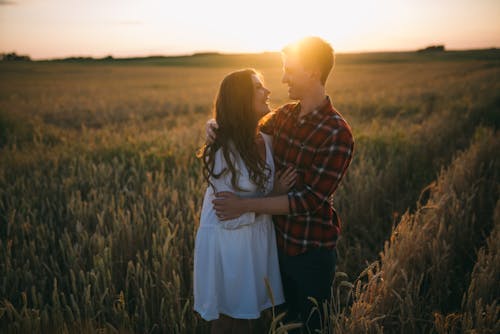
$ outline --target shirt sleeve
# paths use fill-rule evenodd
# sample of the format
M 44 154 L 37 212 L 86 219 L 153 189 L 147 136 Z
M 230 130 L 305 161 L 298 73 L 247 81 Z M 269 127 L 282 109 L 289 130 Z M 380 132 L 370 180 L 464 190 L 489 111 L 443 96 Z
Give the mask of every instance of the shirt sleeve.
M 298 215 L 312 213 L 318 209 L 334 193 L 340 182 L 351 160 L 354 146 L 353 138 L 351 132 L 348 128 L 335 129 L 329 137 L 317 150 L 311 166 L 304 174 L 304 182 L 299 189 L 294 189 L 288 193 L 290 215 Z
M 270 112 L 264 116 L 263 116 L 259 122 L 259 130 L 264 133 L 272 136 L 275 132 L 276 125 L 277 113 L 276 111 L 271 111 L 273 112 Z
M 222 221 L 218 221 L 222 228 L 227 229 L 237 229 L 247 225 L 253 224 L 256 220 L 256 216 L 255 212 L 246 212 L 239 217 L 234 219 Z M 212 176 L 210 180 L 215 188 L 213 193 L 218 192 L 226 191 L 236 193 L 237 191 L 231 184 L 231 177 L 229 173 L 225 173 L 218 178 L 213 177 Z M 214 172 L 219 173 L 225 168 L 228 167 L 222 153 L 222 149 L 216 152 L 214 168 Z M 238 166 L 238 162 L 235 162 L 236 172 L 239 172 Z M 230 155 L 232 159 L 236 160 L 238 159 L 235 155 L 231 154 Z M 212 195 L 210 199 L 214 199 L 214 195 Z

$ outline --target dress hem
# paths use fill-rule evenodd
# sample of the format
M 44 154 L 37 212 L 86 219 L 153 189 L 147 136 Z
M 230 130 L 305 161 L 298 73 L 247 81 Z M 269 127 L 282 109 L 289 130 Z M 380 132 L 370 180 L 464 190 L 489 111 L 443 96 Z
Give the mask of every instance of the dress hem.
M 216 316 L 212 316 L 208 315 L 207 314 L 206 312 L 202 312 L 195 308 L 193 309 L 198 313 L 199 313 L 202 318 L 207 321 L 217 320 L 218 319 L 220 314 L 223 314 L 232 318 L 239 319 L 258 319 L 261 317 L 261 313 L 266 310 L 274 306 L 273 305 L 272 303 L 269 303 L 264 305 L 261 309 L 259 313 L 243 314 L 229 314 L 232 312 L 226 312 L 222 309 L 218 312 Z M 275 307 L 284 303 L 284 301 L 280 302 L 279 302 L 274 305 Z

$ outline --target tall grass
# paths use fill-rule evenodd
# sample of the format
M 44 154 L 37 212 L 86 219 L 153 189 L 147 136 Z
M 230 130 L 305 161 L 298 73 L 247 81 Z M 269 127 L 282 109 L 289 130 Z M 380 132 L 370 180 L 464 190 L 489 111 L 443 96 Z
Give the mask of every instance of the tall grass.
M 227 72 L 248 64 L 203 68 L 96 64 L 30 63 L 9 65 L 0 64 L 0 308 L 0 331 L 13 333 L 80 332 L 208 333 L 208 326 L 192 310 L 192 253 L 205 185 L 195 153 L 203 139 L 203 129 L 217 85 Z M 493 132 L 475 130 L 483 125 L 498 130 L 499 99 L 498 63 L 487 59 L 455 62 L 349 63 L 336 67 L 329 90 L 335 105 L 352 125 L 357 143 L 353 162 L 334 200 L 343 222 L 343 234 L 339 244 L 338 278 L 339 298 L 332 300 L 329 324 L 341 330 L 367 328 L 389 332 L 420 329 L 431 331 L 445 327 L 457 313 L 456 327 L 478 328 L 478 312 L 495 310 L 495 298 L 486 300 L 481 291 L 472 282 L 486 282 L 495 276 L 481 276 L 479 268 L 486 266 L 493 247 L 484 245 L 498 191 L 492 187 L 498 180 L 484 158 L 487 151 L 494 157 L 499 148 Z M 438 232 L 432 243 L 422 245 L 422 256 L 430 267 L 416 274 L 412 265 L 397 257 L 398 253 L 412 255 L 415 241 L 409 236 L 404 247 L 401 236 L 417 230 L 421 221 Z M 281 69 L 272 67 L 262 68 L 274 105 L 286 102 L 286 90 L 280 83 Z M 405 264 L 391 269 L 392 278 L 383 279 L 398 287 L 407 285 L 409 291 L 395 290 L 404 302 L 381 286 L 379 278 L 394 257 Z M 443 179 L 452 172 L 439 172 L 455 160 L 448 169 L 459 175 L 458 162 L 461 158 L 474 174 L 463 174 L 462 190 L 455 190 L 455 181 Z M 266 313 L 259 328 L 279 328 L 278 322 Z M 431 217 L 443 218 L 440 229 L 431 224 Z M 470 144 L 475 132 L 477 139 L 467 152 L 452 160 Z M 348 286 L 364 271 L 353 292 Z M 475 247 L 485 249 L 476 264 Z M 467 221 L 456 223 L 458 214 L 465 213 Z M 430 207 L 441 198 L 441 211 Z M 457 271 L 447 277 L 440 267 Z M 367 267 L 383 253 L 380 263 Z M 423 295 L 432 303 L 422 305 Z M 448 286 L 440 292 L 438 282 Z M 396 269 L 407 269 L 406 277 Z M 427 187 L 438 177 L 437 185 Z
M 197 177 L 187 178 L 183 174 L 186 163 L 173 160 L 169 166 L 160 164 L 153 170 L 149 169 L 147 157 L 116 151 L 114 157 L 108 161 L 89 153 L 76 157 L 61 157 L 33 159 L 31 166 L 24 166 L 24 173 L 17 171 L 14 179 L 10 169 L 2 174 L 2 184 L 13 177 L 15 182 L 1 188 L 2 210 L 6 215 L 2 230 L 1 250 L 2 266 L 2 293 L 4 300 L 4 324 L 9 331 L 36 332 L 48 332 L 60 328 L 104 328 L 137 332 L 157 330 L 161 332 L 185 332 L 187 326 L 195 326 L 198 321 L 191 310 L 191 262 L 193 243 L 194 224 L 198 219 L 199 199 L 203 198 Z
M 500 314 L 499 295 L 497 286 L 500 278 L 500 201 L 496 204 L 493 229 L 487 240 L 487 244 L 479 250 L 476 263 L 472 272 L 469 286 L 462 302 L 462 313 L 458 314 L 451 314 L 453 321 L 451 324 L 445 320 L 451 316 L 449 314 L 445 317 L 436 314 L 436 323 L 439 327 L 441 334 L 452 329 L 457 329 L 467 332 L 494 333 L 500 332 Z
M 492 258 L 498 252 L 494 241 L 497 219 L 493 228 L 493 216 L 496 204 L 498 211 L 500 162 L 495 156 L 500 150 L 500 136 L 490 130 L 479 129 L 476 135 L 476 139 L 468 150 L 458 155 L 447 169 L 442 171 L 436 183 L 431 186 L 428 202 L 420 203 L 415 213 L 406 213 L 394 229 L 380 256 L 380 260 L 373 263 L 365 270 L 352 288 L 354 303 L 333 317 L 332 321 L 340 332 L 350 333 L 379 332 L 427 333 L 435 329 L 445 333 L 445 328 L 452 326 L 458 331 L 460 325 L 452 323 L 453 316 L 444 317 L 440 314 L 452 315 L 464 312 L 464 326 L 471 330 L 486 330 L 493 333 L 500 320 L 496 304 L 500 296 L 491 285 L 498 279 L 498 272 L 493 263 L 486 263 L 484 249 L 479 255 L 479 259 L 474 270 L 477 249 L 485 244 L 485 236 L 492 234 L 488 243 Z M 477 315 L 478 309 L 484 312 L 480 319 L 469 320 Z M 479 273 L 481 267 L 487 270 L 488 274 Z

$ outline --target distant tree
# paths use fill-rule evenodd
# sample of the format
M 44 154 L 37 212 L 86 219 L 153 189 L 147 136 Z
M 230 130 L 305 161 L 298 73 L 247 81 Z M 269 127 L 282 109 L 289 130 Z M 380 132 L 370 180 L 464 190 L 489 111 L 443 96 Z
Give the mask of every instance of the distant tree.
M 441 52 L 445 51 L 445 49 L 444 45 L 432 45 L 432 46 L 425 47 L 427 48 L 417 50 L 417 52 Z
M 80 62 L 91 61 L 95 60 L 91 57 L 67 57 L 59 60 L 73 62 Z
M 12 53 L 5 53 L 0 55 L 2 61 L 29 61 L 31 60 L 29 56 L 25 55 L 18 55 L 14 52 L 10 52 Z

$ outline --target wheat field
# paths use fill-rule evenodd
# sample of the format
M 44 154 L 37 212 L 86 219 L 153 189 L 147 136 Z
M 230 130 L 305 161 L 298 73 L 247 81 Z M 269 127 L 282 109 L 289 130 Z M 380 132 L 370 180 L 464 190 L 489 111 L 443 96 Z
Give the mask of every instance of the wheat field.
M 281 70 L 278 56 L 269 54 L 242 57 L 204 56 L 195 59 L 110 61 L 0 62 L 0 332 L 12 333 L 209 333 L 209 326 L 192 309 L 192 271 L 194 242 L 205 186 L 196 152 L 203 142 L 205 121 L 211 117 L 211 104 L 221 79 L 232 70 L 252 66 L 263 74 L 274 107 L 287 102 L 286 87 L 280 83 Z M 500 227 L 499 177 L 500 53 L 492 51 L 420 55 L 406 54 L 339 55 L 327 88 L 334 105 L 352 126 L 355 139 L 355 156 L 334 200 L 344 228 L 338 245 L 339 259 L 331 303 L 324 305 L 329 316 L 325 319 L 323 333 L 499 333 L 500 315 L 498 284 L 500 277 L 499 231 Z M 260 319 L 259 332 L 283 333 L 287 330 L 268 312 Z

